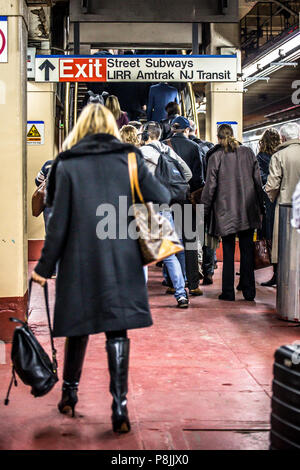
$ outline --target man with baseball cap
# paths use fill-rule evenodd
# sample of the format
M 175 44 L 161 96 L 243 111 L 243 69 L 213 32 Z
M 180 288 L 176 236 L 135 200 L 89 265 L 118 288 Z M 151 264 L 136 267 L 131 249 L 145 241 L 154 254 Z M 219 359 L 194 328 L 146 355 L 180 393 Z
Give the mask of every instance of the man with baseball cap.
M 191 193 L 199 189 L 204 186 L 203 168 L 200 150 L 198 145 L 189 139 L 190 123 L 188 119 L 183 116 L 178 116 L 171 122 L 173 134 L 171 138 L 165 141 L 185 162 L 189 167 L 192 173 L 192 177 L 189 182 Z M 197 240 L 196 236 L 191 239 L 187 239 L 186 236 L 185 224 L 186 222 L 184 216 L 182 225 L 183 233 L 183 239 L 185 247 L 192 244 L 194 249 L 185 249 L 186 269 L 186 273 L 188 284 L 190 294 L 196 296 L 204 294 L 199 287 L 200 275 L 198 265 L 198 259 Z M 196 215 L 194 210 L 192 213 L 192 218 L 189 222 L 191 226 L 187 228 L 196 233 Z M 184 203 L 187 204 L 192 204 L 189 200 Z

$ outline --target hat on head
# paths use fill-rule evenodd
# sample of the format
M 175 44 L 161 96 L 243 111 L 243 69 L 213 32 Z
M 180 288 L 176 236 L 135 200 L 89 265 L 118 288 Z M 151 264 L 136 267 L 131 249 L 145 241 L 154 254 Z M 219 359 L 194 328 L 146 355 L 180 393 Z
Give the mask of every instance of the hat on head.
M 190 123 L 188 119 L 183 116 L 177 116 L 170 124 L 178 129 L 183 129 L 190 128 Z

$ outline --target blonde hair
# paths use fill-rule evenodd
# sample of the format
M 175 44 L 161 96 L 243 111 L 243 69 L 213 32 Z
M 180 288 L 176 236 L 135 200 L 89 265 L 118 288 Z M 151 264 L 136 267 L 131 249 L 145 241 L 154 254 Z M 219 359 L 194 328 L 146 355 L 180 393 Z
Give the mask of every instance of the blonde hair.
M 121 116 L 121 110 L 119 101 L 117 97 L 113 95 L 109 95 L 106 100 L 105 105 L 112 113 L 115 119 L 118 120 Z
M 84 107 L 75 125 L 63 143 L 62 148 L 64 151 L 69 149 L 86 136 L 101 133 L 111 134 L 120 140 L 120 134 L 114 117 L 110 111 L 103 105 L 96 103 L 91 103 Z
M 124 143 L 129 143 L 136 146 L 139 146 L 140 143 L 138 135 L 138 131 L 134 126 L 130 125 L 124 125 L 120 130 L 120 132 L 121 138 Z
M 219 139 L 220 145 L 224 148 L 225 152 L 233 152 L 238 148 L 240 144 L 239 143 L 235 138 L 234 136 L 232 127 L 228 124 L 221 124 L 218 128 L 217 135 Z

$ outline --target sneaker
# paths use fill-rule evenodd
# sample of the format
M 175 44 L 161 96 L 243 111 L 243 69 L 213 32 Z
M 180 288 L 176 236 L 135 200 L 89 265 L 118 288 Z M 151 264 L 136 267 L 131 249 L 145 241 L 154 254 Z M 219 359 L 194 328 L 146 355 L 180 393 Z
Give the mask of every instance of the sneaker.
M 188 308 L 189 306 L 189 301 L 186 297 L 182 296 L 177 299 L 178 306 L 177 304 L 178 309 L 179 308 Z
M 195 296 L 199 296 L 203 295 L 203 291 L 198 287 L 198 288 L 190 290 L 189 291 L 190 295 Z
M 175 294 L 175 289 L 172 287 L 168 287 L 165 293 L 168 294 L 172 294 L 170 295 Z

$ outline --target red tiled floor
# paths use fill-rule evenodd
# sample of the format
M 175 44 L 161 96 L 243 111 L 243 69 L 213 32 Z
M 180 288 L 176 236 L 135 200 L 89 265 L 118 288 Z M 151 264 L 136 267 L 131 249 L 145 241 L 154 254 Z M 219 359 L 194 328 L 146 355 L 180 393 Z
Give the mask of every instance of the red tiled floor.
M 192 449 L 203 450 L 255 450 L 268 449 L 269 441 L 269 433 L 265 431 L 256 432 L 254 431 L 208 431 L 204 430 L 200 431 L 185 432 L 185 437 L 187 440 L 189 445 Z
M 187 310 L 177 310 L 173 296 L 165 295 L 165 288 L 161 286 L 161 271 L 151 267 L 149 282 L 150 301 L 154 323 L 153 327 L 129 332 L 131 348 L 128 403 L 133 432 L 123 436 L 116 436 L 111 432 L 110 415 L 111 398 L 108 389 L 109 380 L 104 335 L 91 336 L 84 365 L 75 419 L 58 414 L 56 407 L 60 397 L 60 383 L 45 397 L 36 399 L 31 396 L 28 387 L 19 382 L 19 386 L 12 389 L 11 402 L 8 407 L 0 406 L 0 449 L 219 449 L 267 449 L 269 422 L 273 355 L 277 346 L 298 340 L 300 331 L 292 325 L 277 320 L 275 310 L 275 288 L 261 288 L 258 283 L 270 277 L 270 269 L 257 272 L 257 293 L 256 302 L 244 302 L 241 294 L 237 293 L 236 302 L 222 302 L 217 299 L 220 292 L 221 262 L 213 285 L 204 287 L 204 297 L 191 298 L 191 307 Z M 39 340 L 49 352 L 49 343 L 41 288 L 35 285 L 33 289 L 30 323 Z M 6 345 L 7 364 L 0 366 L 0 391 L 4 399 L 10 376 L 9 357 L 10 345 Z M 63 349 L 64 339 L 58 338 L 55 342 L 58 353 L 60 377 L 62 373 Z M 55 281 L 50 280 L 51 308 L 53 309 L 54 289 Z

